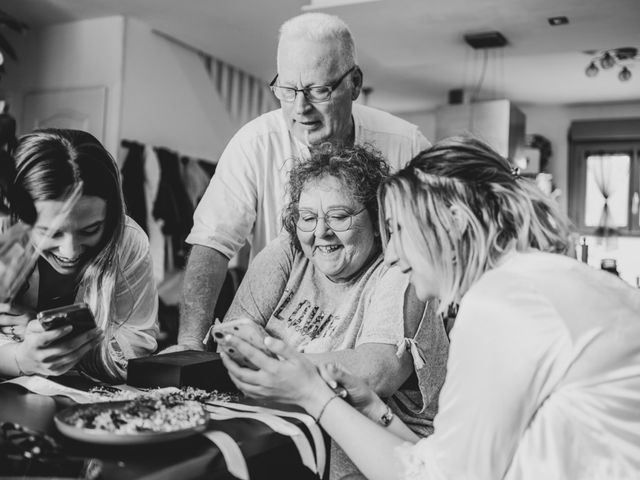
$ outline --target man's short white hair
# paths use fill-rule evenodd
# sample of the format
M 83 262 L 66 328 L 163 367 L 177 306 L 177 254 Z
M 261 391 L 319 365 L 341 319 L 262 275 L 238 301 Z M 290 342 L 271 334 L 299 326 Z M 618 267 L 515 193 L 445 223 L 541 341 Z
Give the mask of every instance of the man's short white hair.
M 341 60 L 346 65 L 356 65 L 357 61 L 355 45 L 351 32 L 347 24 L 342 20 L 338 16 L 315 12 L 302 14 L 285 21 L 280 28 L 279 33 L 279 42 L 284 38 L 300 38 L 318 42 L 325 41 L 336 41 L 340 46 Z

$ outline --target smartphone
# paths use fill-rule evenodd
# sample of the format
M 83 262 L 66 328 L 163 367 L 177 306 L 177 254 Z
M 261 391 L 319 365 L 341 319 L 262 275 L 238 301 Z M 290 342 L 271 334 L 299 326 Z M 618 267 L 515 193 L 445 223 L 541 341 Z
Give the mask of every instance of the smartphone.
M 83 303 L 78 303 L 70 305 L 42 311 L 37 314 L 37 318 L 40 322 L 44 330 L 49 330 L 58 328 L 68 325 L 73 325 L 73 330 L 66 336 L 75 336 L 92 329 L 96 327 L 95 319 L 87 304 Z
M 211 328 L 212 335 L 221 350 L 225 353 L 241 366 L 255 370 L 260 369 L 258 367 L 232 347 L 227 344 L 225 340 L 225 335 L 230 334 L 234 335 L 249 343 L 269 356 L 275 358 L 274 354 L 268 350 L 264 344 L 264 338 L 268 335 L 263 327 L 250 319 L 240 318 L 220 323 L 218 320 Z

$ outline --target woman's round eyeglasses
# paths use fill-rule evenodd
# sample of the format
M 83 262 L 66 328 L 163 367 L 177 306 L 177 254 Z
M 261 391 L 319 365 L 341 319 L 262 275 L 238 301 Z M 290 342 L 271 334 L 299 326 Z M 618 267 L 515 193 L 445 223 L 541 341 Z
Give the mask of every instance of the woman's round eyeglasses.
M 324 220 L 325 226 L 336 232 L 343 232 L 349 230 L 352 226 L 352 219 L 367 209 L 364 207 L 356 212 L 351 213 L 341 210 L 327 212 L 324 216 L 319 216 L 311 212 L 302 210 L 298 214 L 296 225 L 298 229 L 304 232 L 312 232 L 317 228 L 318 219 L 322 218 Z

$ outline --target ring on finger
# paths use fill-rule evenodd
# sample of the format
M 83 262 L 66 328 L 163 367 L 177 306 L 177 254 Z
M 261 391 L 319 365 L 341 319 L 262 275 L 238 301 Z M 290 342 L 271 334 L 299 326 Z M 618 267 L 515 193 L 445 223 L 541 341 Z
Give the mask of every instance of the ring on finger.
M 10 336 L 13 341 L 20 342 L 22 341 L 21 337 L 16 334 L 15 331 L 15 327 L 14 325 L 10 327 Z

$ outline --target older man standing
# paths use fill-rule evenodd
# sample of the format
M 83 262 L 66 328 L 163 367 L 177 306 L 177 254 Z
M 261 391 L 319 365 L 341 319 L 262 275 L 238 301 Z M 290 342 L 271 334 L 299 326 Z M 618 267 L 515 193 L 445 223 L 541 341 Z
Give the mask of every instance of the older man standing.
M 309 148 L 327 141 L 348 145 L 369 144 L 380 150 L 393 169 L 400 167 L 429 144 L 416 126 L 384 112 L 353 103 L 359 96 L 363 82 L 362 72 L 357 65 L 355 47 L 350 31 L 344 22 L 335 16 L 310 12 L 293 18 L 281 25 L 277 56 L 277 74 L 270 86 L 281 104 L 281 108 L 261 116 L 242 127 L 231 140 L 220 158 L 216 172 L 194 215 L 194 226 L 186 241 L 193 245 L 185 274 L 178 343 L 173 349 L 203 349 L 202 339 L 211 323 L 213 313 L 229 262 L 248 239 L 252 258 L 281 231 L 280 214 L 286 199 L 284 187 L 292 159 L 309 157 Z

